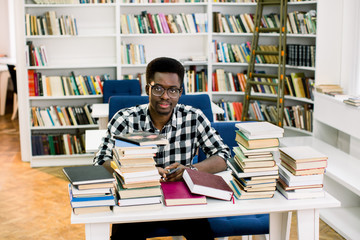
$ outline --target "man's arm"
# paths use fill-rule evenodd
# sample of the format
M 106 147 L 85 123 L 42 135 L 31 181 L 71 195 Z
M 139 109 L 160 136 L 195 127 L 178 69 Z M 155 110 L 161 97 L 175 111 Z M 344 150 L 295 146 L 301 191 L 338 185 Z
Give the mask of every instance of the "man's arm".
M 125 119 L 126 117 L 123 112 L 119 111 L 119 112 L 115 114 L 113 118 L 109 122 L 107 131 L 106 135 L 102 140 L 102 142 L 100 146 L 99 145 L 99 150 L 93 160 L 93 164 L 96 165 L 101 165 L 107 162 L 106 165 L 109 165 L 113 157 L 112 149 L 113 149 L 115 145 L 115 141 L 113 137 L 114 135 L 118 135 L 125 131 L 128 127 L 128 123 Z
M 231 153 L 229 148 L 223 141 L 221 137 L 212 126 L 210 122 L 201 111 L 199 118 L 199 125 L 197 129 L 198 131 L 198 137 L 201 149 L 203 150 L 207 157 L 207 159 L 193 165 L 200 171 L 205 171 L 210 173 L 214 173 L 226 170 L 227 167 L 226 160 L 231 157 Z
M 200 171 L 208 172 L 211 173 L 215 173 L 226 170 L 227 166 L 226 162 L 222 157 L 215 155 L 212 156 L 198 163 L 192 165 L 195 167 Z

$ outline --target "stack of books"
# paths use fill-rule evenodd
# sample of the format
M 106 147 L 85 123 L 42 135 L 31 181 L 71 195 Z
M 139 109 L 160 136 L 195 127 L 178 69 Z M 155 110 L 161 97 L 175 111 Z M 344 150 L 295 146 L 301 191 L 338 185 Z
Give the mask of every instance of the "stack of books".
M 240 130 L 236 130 L 236 139 L 238 146 L 233 148 L 234 157 L 229 159 L 227 163 L 232 170 L 233 174 L 233 178 L 230 183 L 236 198 L 241 199 L 270 198 L 273 197 L 276 187 L 276 181 L 279 177 L 277 165 L 273 155 L 274 151 L 278 151 L 279 143 L 279 138 L 283 137 L 284 130 L 281 128 L 268 122 L 242 122 L 235 125 Z
M 70 182 L 68 186 L 71 207 L 72 207 L 74 214 L 83 214 L 99 212 L 104 212 L 111 211 L 111 209 L 115 204 L 115 199 L 113 185 L 115 180 L 111 173 L 102 166 L 79 166 L 75 167 L 67 167 L 63 168 L 63 172 Z
M 279 149 L 281 163 L 280 161 L 279 169 L 280 177 L 277 186 L 278 191 L 282 193 L 287 199 L 298 199 L 311 198 L 324 197 L 323 184 L 323 177 L 327 164 L 327 156 L 308 146 L 295 146 L 293 147 L 285 147 Z
M 343 100 L 343 102 L 349 105 L 355 106 L 358 107 L 360 106 L 360 96 L 354 96 L 350 97 L 346 99 Z
M 114 208 L 114 211 L 157 209 L 162 206 L 162 194 L 160 186 L 160 176 L 155 165 L 154 156 L 158 150 L 157 148 L 157 144 L 163 145 L 169 143 L 163 136 L 152 133 L 142 132 L 128 134 L 119 136 L 115 136 L 115 146 L 113 149 L 113 155 L 114 157 L 111 165 L 114 170 L 114 176 L 116 180 L 115 186 L 118 206 Z

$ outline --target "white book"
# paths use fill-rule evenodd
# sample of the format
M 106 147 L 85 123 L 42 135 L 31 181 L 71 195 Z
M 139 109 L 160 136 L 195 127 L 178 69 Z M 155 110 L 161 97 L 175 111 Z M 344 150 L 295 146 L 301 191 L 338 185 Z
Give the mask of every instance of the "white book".
M 285 147 L 279 148 L 280 154 L 284 154 L 295 161 L 296 162 L 302 162 L 317 161 L 326 160 L 328 157 L 324 154 L 309 146 L 294 146 L 292 147 Z
M 51 96 L 64 96 L 64 94 L 62 84 L 62 80 L 60 76 L 50 76 L 48 77 L 51 91 Z
M 294 175 L 284 167 L 280 164 L 278 164 L 279 168 L 279 174 L 281 179 L 290 187 L 298 186 L 309 185 L 323 184 L 323 180 L 324 176 L 323 174 L 317 174 L 300 176 L 296 176 Z
M 118 202 L 119 207 L 126 206 L 144 205 L 149 204 L 154 204 L 161 203 L 161 196 L 157 196 L 155 197 L 149 197 L 135 198 L 123 199 L 119 199 Z
M 285 196 L 288 200 L 303 199 L 316 198 L 320 198 L 325 196 L 325 194 L 324 190 L 318 191 L 299 191 L 295 192 L 294 190 L 287 191 L 286 192 L 278 182 L 277 185 L 277 190 Z
M 55 126 L 61 126 L 62 124 L 61 125 L 60 120 L 57 116 L 59 115 L 56 114 L 56 110 L 55 110 L 54 106 L 50 106 L 49 109 L 50 107 L 50 113 L 53 120 Z
M 40 112 L 41 117 L 44 123 L 44 126 L 48 127 L 53 126 L 52 122 L 48 113 L 46 109 L 41 109 Z
M 244 122 L 236 123 L 235 126 L 249 139 L 274 138 L 276 138 L 283 137 L 284 129 L 271 123 L 267 122 L 263 121 L 265 122 Z
M 252 149 L 248 149 L 243 146 L 239 143 L 238 144 L 238 145 L 241 150 L 245 156 L 251 155 L 264 154 L 270 153 L 276 151 L 278 151 L 278 147 L 264 148 Z

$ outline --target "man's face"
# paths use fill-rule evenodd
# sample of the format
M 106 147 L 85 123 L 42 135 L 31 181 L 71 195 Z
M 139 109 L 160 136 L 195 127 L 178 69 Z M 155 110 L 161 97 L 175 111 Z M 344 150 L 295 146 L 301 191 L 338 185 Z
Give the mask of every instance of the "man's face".
M 161 115 L 170 116 L 179 99 L 181 95 L 180 84 L 179 76 L 175 73 L 165 73 L 155 72 L 154 78 L 151 82 L 151 86 L 147 85 L 146 88 L 147 94 L 149 95 L 150 111 L 152 114 L 156 114 Z M 180 91 L 177 97 L 173 97 L 169 96 L 169 92 L 175 93 L 178 89 Z M 164 93 L 160 96 L 155 95 L 159 95 L 159 91 L 161 88 L 165 89 Z M 156 87 L 150 87 L 154 85 Z

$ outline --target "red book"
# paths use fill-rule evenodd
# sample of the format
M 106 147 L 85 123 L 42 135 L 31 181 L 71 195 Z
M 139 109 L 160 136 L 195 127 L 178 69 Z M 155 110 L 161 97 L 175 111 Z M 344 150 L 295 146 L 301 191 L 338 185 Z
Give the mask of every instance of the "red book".
M 201 204 L 206 204 L 206 197 L 202 195 L 198 195 L 192 194 L 187 186 L 184 182 L 180 181 L 176 182 L 161 182 L 161 186 L 163 193 L 164 201 L 166 206 L 192 205 Z
M 36 74 L 35 71 L 36 70 L 28 70 L 28 80 L 29 92 L 29 96 L 36 96 L 35 91 L 35 82 L 34 75 Z
M 153 16 L 149 13 L 147 13 L 147 17 L 150 24 L 151 29 L 154 34 L 158 32 L 156 31 L 152 17 Z
M 231 200 L 233 196 L 233 191 L 221 176 L 215 175 L 210 173 L 193 170 L 189 169 L 185 169 L 183 174 L 183 178 L 188 187 L 193 194 L 206 195 L 204 196 L 225 200 Z

